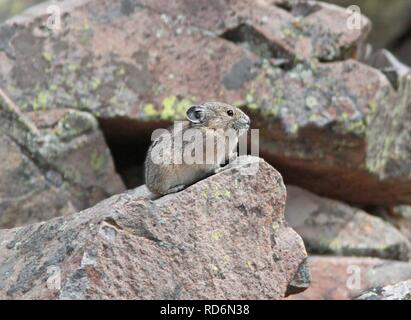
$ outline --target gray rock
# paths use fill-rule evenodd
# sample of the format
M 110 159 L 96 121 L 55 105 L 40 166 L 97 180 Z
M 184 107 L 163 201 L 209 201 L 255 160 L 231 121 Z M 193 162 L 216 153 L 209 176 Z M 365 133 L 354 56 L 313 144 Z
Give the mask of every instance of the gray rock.
M 58 216 L 67 215 L 86 208 L 111 195 L 123 191 L 124 187 L 120 177 L 116 174 L 110 152 L 106 144 L 102 133 L 98 128 L 97 120 L 90 114 L 76 110 L 52 110 L 30 114 L 22 114 L 18 108 L 0 88 L 0 160 L 2 164 L 0 168 L 0 228 L 8 228 L 45 220 Z
M 406 76 L 410 71 L 410 67 L 409 67 L 402 63 L 389 51 L 384 49 L 380 49 L 372 54 L 368 59 L 367 63 L 376 68 L 382 71 L 390 81 L 394 88 L 398 89 L 400 79 Z
M 411 219 L 411 206 L 408 206 L 404 205 L 402 206 L 398 206 L 393 209 L 395 214 L 396 214 L 405 219 Z
M 61 30 L 45 28 L 47 3 L 33 8 L 1 25 L 0 60 L 0 80 L 4 89 L 25 113 L 61 108 L 88 111 L 104 123 L 105 135 L 121 141 L 125 135 L 132 141 L 142 141 L 140 146 L 145 146 L 153 128 L 167 125 L 169 121 L 182 118 L 189 105 L 212 98 L 241 106 L 251 115 L 254 127 L 260 129 L 260 154 L 281 171 L 286 180 L 321 194 L 353 203 L 393 205 L 411 202 L 411 176 L 409 160 L 409 83 L 400 78 L 397 92 L 382 72 L 359 61 L 364 58 L 364 48 L 371 25 L 368 19 L 361 16 L 361 29 L 349 30 L 346 24 L 348 14 L 344 8 L 318 2 L 258 1 L 214 1 L 206 6 L 181 0 L 165 1 L 114 2 L 107 0 L 59 1 L 62 13 Z
M 56 218 L 46 222 L 9 230 L 0 230 L 0 298 L 5 299 L 279 299 L 290 293 L 290 285 L 298 287 L 300 291 L 309 286 L 309 278 L 306 267 L 302 268 L 307 257 L 302 240 L 285 222 L 283 217 L 286 197 L 284 184 L 279 173 L 260 158 L 245 157 L 243 162 L 232 165 L 225 170 L 191 186 L 181 192 L 150 200 L 144 187 L 111 197 L 91 208 L 67 217 Z
M 361 210 L 327 198 L 322 198 L 300 188 L 291 185 L 287 186 L 288 197 L 285 218 L 290 224 L 302 237 L 309 252 L 319 254 L 327 254 L 351 256 L 367 256 L 388 259 L 408 260 L 410 244 L 406 237 L 392 225 L 377 217 L 372 216 Z
M 373 288 L 365 292 L 355 299 L 360 300 L 411 300 L 411 280 L 407 280 L 396 284 L 383 287 L 379 287 Z
M 339 257 L 311 256 L 307 259 L 311 275 L 311 284 L 309 288 L 303 292 L 289 297 L 286 299 L 295 300 L 348 300 L 356 297 L 366 290 L 376 287 L 382 287 L 400 282 L 411 278 L 411 263 L 407 262 L 387 260 L 365 257 Z
M 391 214 L 387 215 L 390 220 L 389 221 L 399 229 L 411 242 L 411 206 L 397 206 L 393 208 L 392 209 Z

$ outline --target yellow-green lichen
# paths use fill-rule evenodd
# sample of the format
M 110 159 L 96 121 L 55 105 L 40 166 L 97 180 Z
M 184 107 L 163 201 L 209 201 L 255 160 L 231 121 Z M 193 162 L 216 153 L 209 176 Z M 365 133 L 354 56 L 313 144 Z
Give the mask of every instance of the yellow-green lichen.
M 247 94 L 246 99 L 247 104 L 249 104 L 253 103 L 254 99 L 253 92 L 251 92 Z
M 378 106 L 378 105 L 377 101 L 373 100 L 371 101 L 370 101 L 368 105 L 369 105 L 369 108 L 372 113 L 374 113 L 376 110 Z
M 52 54 L 49 52 L 43 52 L 43 56 L 42 54 L 44 60 L 48 63 L 50 64 L 52 61 Z
M 121 76 L 125 75 L 125 69 L 123 68 L 121 68 L 117 70 L 117 75 Z
M 312 113 L 309 117 L 309 122 L 314 123 L 316 123 L 318 121 L 319 117 L 318 115 L 313 113 L 313 115 Z
M 367 129 L 367 125 L 366 120 L 358 120 L 360 121 L 356 121 L 349 123 L 348 127 L 348 131 L 357 134 L 361 135 L 365 133 Z
M 212 239 L 216 241 L 220 240 L 224 236 L 224 232 L 221 230 L 216 230 L 211 233 L 211 239 Z
M 36 98 L 34 100 L 32 106 L 34 111 L 36 111 L 40 109 L 46 109 L 49 95 L 50 94 L 46 91 L 40 91 Z
M 100 86 L 102 82 L 101 79 L 96 78 L 92 80 L 92 89 L 95 90 Z
M 185 118 L 185 114 L 188 108 L 198 99 L 194 96 L 190 98 L 175 96 L 168 96 L 163 99 L 160 106 L 157 107 L 154 103 L 150 102 L 144 104 L 143 108 L 143 112 L 146 117 L 150 119 L 173 120 L 182 120 Z
M 314 72 L 312 73 L 316 73 L 318 69 L 319 62 L 318 59 L 312 59 L 310 62 L 310 69 Z
M 161 113 L 161 118 L 164 119 L 173 119 L 175 114 L 175 110 L 174 107 L 176 103 L 177 99 L 175 96 L 171 96 L 163 99 L 162 103 L 163 109 Z
M 176 108 L 176 115 L 180 117 L 184 117 L 185 114 L 187 110 L 193 103 L 191 100 L 184 98 L 182 100 L 178 101 L 175 110 Z
M 255 103 L 250 103 L 252 104 L 248 104 L 248 108 L 251 110 L 255 110 L 258 109 L 258 105 Z
M 331 241 L 327 239 L 323 239 L 322 243 L 321 243 L 323 247 L 328 247 L 331 251 L 338 252 L 340 249 L 341 251 L 341 243 L 339 239 L 337 238 L 335 238 L 331 240 Z
M 307 96 L 306 99 L 305 103 L 307 108 L 311 109 L 315 108 L 318 104 L 318 101 L 316 97 L 312 96 Z
M 110 105 L 113 106 L 119 106 L 119 104 L 118 97 L 115 95 L 111 97 L 109 101 Z
M 272 229 L 275 234 L 279 229 L 280 227 L 280 224 L 277 222 L 273 222 L 272 225 Z
M 150 103 L 148 103 L 144 106 L 143 110 L 145 115 L 150 118 L 157 118 L 159 116 L 160 112 L 156 110 L 154 104 Z
M 217 186 L 216 185 L 213 189 L 212 196 L 213 194 L 214 198 L 229 198 L 231 197 L 231 193 L 230 191 L 226 189 L 222 189 Z
M 247 261 L 246 264 L 246 266 L 250 269 L 254 271 L 255 268 L 254 267 L 255 264 L 251 261 Z
M 78 66 L 77 65 L 73 63 L 69 63 L 67 67 L 68 71 L 71 72 L 75 72 L 78 68 Z
M 145 115 L 149 118 L 159 118 L 163 120 L 180 120 L 184 119 L 187 109 L 192 105 L 195 98 L 190 99 L 186 98 L 180 98 L 176 96 L 168 96 L 163 99 L 162 104 L 162 108 L 158 111 L 153 103 L 148 103 L 144 105 L 143 111 Z
M 101 170 L 103 167 L 105 160 L 105 159 L 104 155 L 100 154 L 97 150 L 93 150 L 90 157 L 90 164 L 92 168 L 96 173 L 101 171 Z
M 343 112 L 341 115 L 342 120 L 344 121 L 348 121 L 349 119 L 349 114 L 347 112 Z

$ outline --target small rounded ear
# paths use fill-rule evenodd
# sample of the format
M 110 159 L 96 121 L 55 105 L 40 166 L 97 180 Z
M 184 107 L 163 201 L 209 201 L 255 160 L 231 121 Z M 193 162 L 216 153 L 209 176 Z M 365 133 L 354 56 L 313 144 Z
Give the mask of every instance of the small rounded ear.
M 199 106 L 192 106 L 187 110 L 186 115 L 188 120 L 192 123 L 196 124 L 201 123 L 204 121 L 205 117 L 205 111 L 203 107 Z

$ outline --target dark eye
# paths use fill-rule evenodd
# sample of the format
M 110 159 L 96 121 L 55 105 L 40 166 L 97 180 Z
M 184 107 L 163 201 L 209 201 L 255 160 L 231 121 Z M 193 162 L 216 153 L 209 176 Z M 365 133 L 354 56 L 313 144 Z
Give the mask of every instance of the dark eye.
M 196 110 L 194 114 L 196 119 L 201 119 L 203 114 L 203 112 L 199 110 L 197 112 Z
M 233 110 L 228 110 L 227 113 L 227 115 L 231 116 L 235 115 L 234 114 Z

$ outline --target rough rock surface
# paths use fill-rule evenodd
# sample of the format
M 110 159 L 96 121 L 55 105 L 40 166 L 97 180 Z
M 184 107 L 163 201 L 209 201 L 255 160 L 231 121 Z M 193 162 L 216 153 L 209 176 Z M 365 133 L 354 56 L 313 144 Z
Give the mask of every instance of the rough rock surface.
M 85 110 L 98 117 L 109 138 L 140 137 L 142 132 L 149 136 L 150 129 L 182 116 L 187 106 L 194 102 L 216 99 L 242 106 L 251 115 L 254 127 L 260 128 L 261 154 L 281 171 L 287 181 L 328 196 L 365 204 L 411 203 L 411 175 L 410 154 L 410 80 L 403 76 L 396 91 L 382 72 L 357 60 L 364 58 L 364 42 L 371 25 L 367 18 L 362 18 L 362 29 L 350 30 L 345 26 L 348 15 L 344 8 L 322 3 L 291 4 L 283 0 L 235 1 L 221 0 L 206 2 L 129 0 L 125 1 L 78 0 L 61 2 L 62 14 L 61 29 L 48 29 L 45 25 L 48 17 L 45 4 L 35 7 L 0 26 L 0 80 L 6 91 L 25 112 L 63 108 Z
M 389 216 L 389 221 L 403 234 L 411 241 L 411 206 L 399 206 L 392 208 L 391 213 Z
M 309 252 L 313 253 L 352 256 L 368 256 L 389 259 L 408 260 L 411 246 L 406 236 L 389 223 L 384 221 L 380 218 L 369 214 L 361 210 L 331 199 L 323 198 L 297 187 L 288 185 L 287 190 L 288 197 L 285 216 L 287 221 L 302 237 Z
M 381 71 L 387 78 L 397 91 L 402 79 L 407 76 L 410 72 L 410 67 L 406 65 L 400 61 L 389 51 L 385 49 L 381 49 L 373 52 L 367 56 L 366 60 L 369 65 Z
M 411 300 L 411 280 L 407 280 L 409 281 L 404 281 L 396 284 L 383 287 L 379 287 L 373 288 L 357 297 L 356 299 L 361 300 Z
M 305 291 L 289 297 L 288 299 L 297 300 L 344 300 L 351 299 L 359 295 L 365 290 L 375 287 L 384 286 L 394 284 L 411 278 L 411 263 L 363 257 L 335 257 L 311 256 L 307 259 L 312 279 L 310 287 Z
M 395 214 L 403 218 L 407 219 L 411 219 L 411 206 L 407 206 L 403 205 L 405 206 L 398 206 L 393 209 L 394 213 Z
M 59 217 L 46 222 L 9 230 L 0 230 L 0 298 L 9 299 L 25 298 L 50 299 L 125 299 L 277 299 L 307 288 L 309 280 L 306 264 L 306 254 L 302 240 L 285 222 L 283 217 L 286 197 L 286 191 L 280 174 L 262 159 L 247 157 L 244 162 L 234 164 L 225 170 L 197 183 L 178 193 L 165 196 L 154 200 L 144 187 L 111 197 L 91 208 L 67 217 Z
M 109 149 L 106 145 L 102 134 L 94 117 L 87 113 L 75 110 L 58 109 L 38 112 L 34 114 L 21 114 L 18 109 L 0 89 L 0 164 L 0 229 L 46 220 L 56 216 L 65 215 L 87 208 L 110 195 L 120 192 L 125 189 L 120 178 L 115 172 Z

